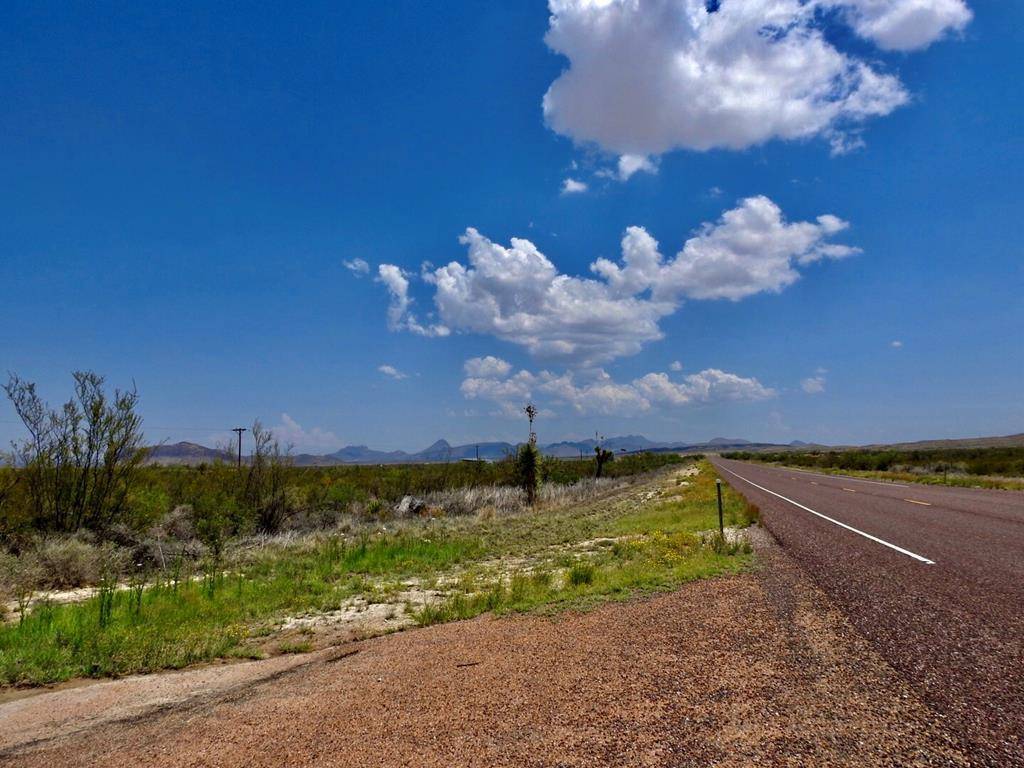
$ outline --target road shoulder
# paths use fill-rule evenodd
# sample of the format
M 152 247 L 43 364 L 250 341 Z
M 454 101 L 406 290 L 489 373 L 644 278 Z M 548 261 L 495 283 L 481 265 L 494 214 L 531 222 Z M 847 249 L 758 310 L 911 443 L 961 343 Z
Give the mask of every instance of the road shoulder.
M 358 653 L 333 661 L 318 657 L 287 674 L 236 685 L 221 695 L 189 700 L 85 731 L 54 732 L 46 742 L 9 748 L 3 756 L 11 766 L 392 765 L 442 766 L 499 765 L 741 766 L 746 765 L 967 765 L 967 760 L 931 713 L 766 534 L 758 536 L 759 567 L 752 572 L 688 584 L 672 593 L 555 616 L 485 617 L 364 641 Z

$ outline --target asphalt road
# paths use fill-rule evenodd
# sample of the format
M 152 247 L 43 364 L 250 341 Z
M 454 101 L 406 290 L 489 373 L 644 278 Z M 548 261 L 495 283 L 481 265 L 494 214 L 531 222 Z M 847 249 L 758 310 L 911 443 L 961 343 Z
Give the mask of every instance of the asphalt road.
M 1024 766 L 1024 493 L 891 483 L 797 471 L 715 458 L 713 462 L 724 479 L 761 509 L 764 526 L 846 613 L 854 625 L 898 672 L 902 674 L 961 739 L 978 766 Z

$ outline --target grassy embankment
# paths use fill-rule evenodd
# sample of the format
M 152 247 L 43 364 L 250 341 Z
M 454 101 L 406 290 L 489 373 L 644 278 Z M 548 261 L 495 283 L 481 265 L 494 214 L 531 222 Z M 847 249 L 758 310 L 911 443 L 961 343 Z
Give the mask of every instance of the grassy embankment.
M 713 469 L 702 461 L 700 474 L 682 484 L 668 472 L 660 474 L 661 492 L 655 499 L 638 500 L 636 490 L 579 506 L 502 516 L 479 516 L 418 521 L 348 537 L 320 534 L 295 543 L 267 547 L 228 568 L 210 566 L 205 574 L 164 574 L 157 583 L 139 583 L 129 590 L 106 589 L 83 603 L 64 605 L 40 604 L 19 622 L 0 627 L 0 684 L 39 684 L 86 676 L 113 676 L 181 667 L 213 658 L 257 656 L 256 640 L 275 631 L 283 617 L 301 612 L 334 610 L 355 595 L 382 601 L 410 577 L 445 592 L 446 599 L 420 607 L 414 615 L 421 624 L 465 618 L 487 611 L 521 611 L 546 606 L 578 606 L 598 600 L 669 588 L 682 582 L 740 569 L 749 561 L 749 547 L 728 544 L 696 534 L 717 527 Z M 729 524 L 748 525 L 752 514 L 745 501 L 726 487 L 726 519 Z

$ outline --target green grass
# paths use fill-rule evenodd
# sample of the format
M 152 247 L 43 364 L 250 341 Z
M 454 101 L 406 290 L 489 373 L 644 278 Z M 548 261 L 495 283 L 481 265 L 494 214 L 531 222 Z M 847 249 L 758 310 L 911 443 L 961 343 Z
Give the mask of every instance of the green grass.
M 539 608 L 587 607 L 605 600 L 670 589 L 688 581 L 738 571 L 750 563 L 750 545 L 729 543 L 714 535 L 703 540 L 697 533 L 718 527 L 713 467 L 704 461 L 700 475 L 689 479 L 690 487 L 668 488 L 667 499 L 642 505 L 617 508 L 599 504 L 552 515 L 544 521 L 525 516 L 511 522 L 495 540 L 493 546 L 515 549 L 514 542 L 533 541 L 557 549 L 547 554 L 531 572 L 477 573 L 463 579 L 454 594 L 442 603 L 423 607 L 415 618 L 424 625 L 469 618 L 490 611 L 501 613 L 533 610 Z M 756 519 L 758 511 L 723 483 L 725 525 L 745 527 Z M 597 539 L 594 546 L 583 552 L 567 547 L 558 554 L 557 545 Z
M 667 497 L 639 505 L 620 496 L 573 507 L 489 519 L 465 518 L 413 523 L 395 532 L 380 531 L 350 540 L 327 536 L 290 546 L 274 546 L 248 554 L 245 561 L 216 569 L 198 578 L 166 579 L 141 590 L 112 591 L 79 604 L 36 606 L 21 622 L 0 626 L 0 683 L 31 686 L 79 677 L 115 676 L 179 667 L 220 657 L 251 657 L 259 654 L 253 641 L 272 634 L 283 617 L 304 612 L 335 610 L 351 596 L 381 594 L 404 578 L 417 577 L 427 584 L 455 571 L 463 575 L 447 601 L 423 609 L 416 617 L 421 624 L 467 618 L 488 611 L 505 612 L 580 605 L 673 587 L 683 582 L 741 569 L 749 560 L 749 547 L 709 546 L 695 532 L 717 527 L 713 469 L 705 462 L 689 487 L 666 485 Z M 746 524 L 751 516 L 743 499 L 724 486 L 727 524 Z M 492 564 L 507 556 L 528 556 L 532 567 L 511 573 L 496 571 Z M 277 652 L 301 652 L 309 648 L 305 640 Z M 584 547 L 579 543 L 604 537 L 610 540 Z
M 333 538 L 308 551 L 273 551 L 230 574 L 216 573 L 197 579 L 184 578 L 176 584 L 165 580 L 142 591 L 140 600 L 129 591 L 116 591 L 74 605 L 38 605 L 21 622 L 0 627 L 0 681 L 9 684 L 40 684 L 80 677 L 114 676 L 183 666 L 230 654 L 276 618 L 297 612 L 337 609 L 346 598 L 368 591 L 364 576 L 379 574 L 423 575 L 449 568 L 478 553 L 476 542 L 433 535 L 429 540 L 404 533 L 346 544 Z M 109 600 L 109 618 L 103 616 L 104 602 Z

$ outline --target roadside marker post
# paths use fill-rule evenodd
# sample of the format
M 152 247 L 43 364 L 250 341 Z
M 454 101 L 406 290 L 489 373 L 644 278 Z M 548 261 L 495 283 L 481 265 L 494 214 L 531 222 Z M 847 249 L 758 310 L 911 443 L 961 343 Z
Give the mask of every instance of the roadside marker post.
M 722 490 L 722 483 L 721 479 L 716 479 L 717 500 L 720 535 L 724 537 L 723 509 Z

